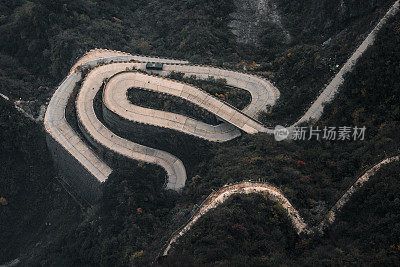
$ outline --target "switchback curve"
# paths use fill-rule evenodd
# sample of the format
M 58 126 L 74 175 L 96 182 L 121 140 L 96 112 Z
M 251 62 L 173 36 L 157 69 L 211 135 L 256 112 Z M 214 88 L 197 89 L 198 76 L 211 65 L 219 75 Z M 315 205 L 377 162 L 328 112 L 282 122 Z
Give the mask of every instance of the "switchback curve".
M 65 118 L 65 108 L 73 90 L 78 82 L 82 82 L 76 102 L 76 110 L 79 126 L 82 133 L 91 144 L 99 150 L 112 151 L 129 158 L 159 165 L 165 169 L 168 175 L 167 188 L 177 190 L 184 186 L 186 178 L 186 171 L 181 161 L 169 153 L 137 144 L 122 138 L 115 134 L 96 117 L 93 106 L 93 101 L 104 80 L 109 79 L 110 88 L 115 90 L 107 90 L 103 97 L 106 109 L 104 119 L 112 125 L 124 118 L 130 121 L 150 124 L 180 131 L 211 141 L 221 142 L 230 140 L 240 135 L 239 129 L 250 134 L 263 131 L 264 127 L 255 119 L 260 110 L 265 110 L 266 104 L 274 104 L 279 96 L 279 91 L 270 83 L 256 76 L 212 67 L 189 65 L 184 61 L 169 60 L 156 58 L 138 57 L 119 52 L 106 50 L 93 50 L 86 55 L 75 64 L 67 78 L 63 81 L 52 98 L 47 109 L 44 124 L 49 135 L 48 142 L 54 157 L 61 161 L 65 157 L 65 151 L 84 168 L 82 173 L 93 178 L 83 178 L 88 179 L 90 187 L 95 187 L 95 181 L 104 182 L 113 170 L 85 144 L 67 122 Z M 188 75 L 196 75 L 200 77 L 226 77 L 229 85 L 235 85 L 250 92 L 252 99 L 251 103 L 242 111 L 210 95 L 198 88 L 183 83 L 128 70 L 146 70 L 146 62 L 160 62 L 166 64 L 163 74 L 174 71 L 184 72 Z M 175 114 L 136 107 L 126 101 L 126 90 L 131 86 L 138 86 L 178 96 L 209 111 L 226 122 L 219 125 L 212 126 Z M 82 77 L 81 71 L 89 67 L 89 72 L 86 77 Z M 141 111 L 130 116 L 128 111 Z M 61 149 L 57 149 L 57 144 Z
M 110 167 L 88 147 L 68 124 L 65 118 L 65 108 L 75 86 L 82 78 L 81 70 L 88 67 L 94 68 L 85 79 L 77 101 L 77 114 L 83 134 L 95 145 L 118 153 L 128 157 L 160 165 L 167 171 L 169 178 L 167 188 L 178 190 L 183 187 L 186 179 L 186 172 L 181 161 L 168 153 L 131 143 L 124 139 L 118 138 L 106 127 L 95 119 L 91 101 L 93 96 L 90 90 L 98 90 L 100 83 L 87 77 L 96 77 L 92 72 L 97 73 L 99 68 L 105 72 L 98 77 L 111 77 L 120 72 L 124 71 L 121 66 L 144 69 L 146 62 L 159 62 L 167 65 L 159 74 L 163 75 L 173 71 L 178 71 L 204 78 L 211 76 L 225 78 L 228 84 L 250 91 L 252 98 L 252 103 L 241 111 L 194 88 L 192 97 L 181 92 L 179 96 L 204 107 L 227 122 L 225 131 L 237 131 L 234 135 L 229 136 L 224 139 L 212 138 L 210 133 L 206 131 L 184 131 L 182 126 L 181 131 L 190 134 L 212 141 L 225 141 L 239 136 L 237 128 L 247 133 L 265 132 L 272 134 L 275 130 L 264 127 L 256 119 L 258 112 L 265 109 L 266 105 L 273 105 L 279 97 L 279 91 L 270 83 L 262 78 L 247 74 L 205 66 L 191 66 L 185 61 L 136 56 L 121 52 L 97 49 L 88 53 L 75 64 L 66 78 L 61 84 L 51 99 L 45 116 L 44 123 L 48 136 L 48 141 L 54 156 L 58 161 L 66 155 L 71 156 L 74 161 L 71 165 L 82 166 L 84 175 L 92 177 L 90 187 L 94 186 L 95 182 L 104 182 L 112 171 Z M 321 115 L 324 103 L 330 101 L 343 81 L 343 76 L 349 72 L 369 46 L 373 44 L 377 33 L 386 22 L 388 18 L 394 15 L 399 9 L 399 1 L 396 1 L 389 10 L 319 96 L 303 116 L 289 128 L 311 119 L 317 119 Z M 166 125 L 165 121 L 158 126 L 179 130 L 178 118 Z M 173 82 L 149 76 L 145 76 L 148 81 L 161 81 L 161 84 L 174 84 L 180 86 L 178 82 Z M 214 108 L 209 107 L 204 100 L 212 101 Z M 116 86 L 122 93 L 126 88 Z M 194 100 L 202 95 L 202 101 Z M 114 106 L 107 106 L 111 111 Z M 121 116 L 123 112 L 114 113 Z M 140 77 L 136 74 L 129 74 L 134 76 Z M 140 149 L 132 149 L 132 146 Z M 167 91 L 171 89 L 166 86 Z

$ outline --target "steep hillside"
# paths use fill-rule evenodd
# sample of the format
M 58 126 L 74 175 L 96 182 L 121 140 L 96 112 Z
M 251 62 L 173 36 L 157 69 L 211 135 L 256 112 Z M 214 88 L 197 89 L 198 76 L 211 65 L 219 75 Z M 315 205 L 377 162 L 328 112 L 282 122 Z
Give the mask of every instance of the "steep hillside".
M 265 27 L 261 37 L 261 43 L 258 56 L 254 56 L 256 62 L 260 62 L 260 66 L 255 68 L 256 72 L 273 81 L 281 91 L 281 96 L 278 102 L 264 118 L 265 124 L 273 126 L 277 124 L 286 125 L 293 123 L 301 116 L 302 111 L 306 109 L 324 87 L 340 69 L 343 64 L 385 13 L 393 1 L 381 1 L 375 4 L 365 4 L 363 0 L 346 4 L 346 1 L 326 1 L 298 3 L 294 1 L 282 1 L 280 7 L 284 15 L 282 19 L 284 25 L 292 37 L 292 42 L 286 46 L 283 42 L 279 43 L 279 31 L 275 26 Z M 343 2 L 344 11 L 340 13 L 339 2 Z
M 229 1 L 191 1 L 180 3 L 173 1 L 86 1 L 18 1 L 14 3 L 1 4 L 0 32 L 2 37 L 0 41 L 0 53 L 13 57 L 33 74 L 40 75 L 43 79 L 57 82 L 62 79 L 73 62 L 86 51 L 95 47 L 114 49 L 135 53 L 190 59 L 194 60 L 219 59 L 232 53 L 233 45 L 233 35 L 226 30 L 229 19 L 228 15 L 232 10 L 232 6 Z
M 138 129 L 137 139 L 155 147 L 165 146 L 169 152 L 187 156 L 191 168 L 186 186 L 180 194 L 163 190 L 164 174 L 160 168 L 136 162 L 123 162 L 104 184 L 104 198 L 96 205 L 87 209 L 58 180 L 45 144 L 45 135 L 41 126 L 29 121 L 16 112 L 9 103 L 0 98 L 0 143 L 1 147 L 0 186 L 0 244 L 0 263 L 19 257 L 25 266 L 109 266 L 148 265 L 154 261 L 173 232 L 188 219 L 201 201 L 224 184 L 245 180 L 265 180 L 278 187 L 309 222 L 315 226 L 325 215 L 327 210 L 364 170 L 388 155 L 399 153 L 399 107 L 400 15 L 396 15 L 381 32 L 375 45 L 371 47 L 352 73 L 348 75 L 336 99 L 326 107 L 326 113 L 316 126 L 367 126 L 366 140 L 358 142 L 334 141 L 275 142 L 273 137 L 265 134 L 247 135 L 226 143 L 209 143 L 169 132 L 159 134 L 146 127 Z M 253 2 L 243 0 L 133 1 L 121 0 L 23 1 L 0 1 L 0 92 L 14 99 L 35 100 L 45 103 L 75 60 L 87 50 L 97 47 L 116 49 L 133 53 L 190 59 L 196 63 L 214 64 L 237 69 L 243 68 L 272 80 L 281 91 L 280 103 L 262 118 L 266 124 L 287 123 L 294 120 L 311 102 L 393 1 L 328 0 L 314 1 L 269 0 Z M 368 187 L 359 193 L 325 236 L 306 238 L 296 236 L 281 208 L 260 196 L 236 197 L 205 217 L 160 264 L 248 264 L 305 264 L 338 265 L 358 263 L 399 265 L 398 238 L 398 163 L 383 170 Z M 251 29 L 248 36 L 241 32 L 249 24 L 261 28 Z
M 383 0 L 372 0 L 368 1 L 354 0 L 329 1 L 327 0 L 318 1 L 258 0 L 254 1 L 244 0 L 234 0 L 235 10 L 231 15 L 232 21 L 229 26 L 231 27 L 239 43 L 261 47 L 270 45 L 277 46 L 285 45 L 289 47 L 294 44 L 303 43 L 307 41 L 321 40 L 337 34 L 347 28 L 350 23 L 364 16 L 368 16 L 379 8 L 383 7 L 387 8 L 391 1 Z
M 280 184 L 285 194 L 307 219 L 316 222 L 322 220 L 327 210 L 352 183 L 360 172 L 373 162 L 391 155 L 400 153 L 400 140 L 397 133 L 400 129 L 399 106 L 400 84 L 397 78 L 399 57 L 400 27 L 400 18 L 398 14 L 380 33 L 376 43 L 361 60 L 353 72 L 346 77 L 346 81 L 336 100 L 327 106 L 323 119 L 316 124 L 320 129 L 326 126 L 359 125 L 368 126 L 366 140 L 362 142 L 347 141 L 349 142 L 309 141 L 302 144 L 295 141 L 290 144 L 276 146 L 264 143 L 269 139 L 265 137 L 249 138 L 229 149 L 225 148 L 210 163 L 214 170 L 199 173 L 204 180 L 216 177 L 226 179 L 221 183 L 241 180 L 245 177 L 261 177 L 273 184 Z M 399 164 L 395 163 L 378 172 L 365 187 L 355 194 L 326 234 L 321 236 L 293 238 L 281 228 L 285 216 L 271 215 L 261 215 L 274 208 L 272 203 L 260 207 L 261 196 L 253 199 L 248 197 L 234 198 L 203 217 L 178 243 L 174 252 L 163 262 L 167 265 L 179 263 L 181 257 L 196 264 L 250 265 L 280 264 L 297 265 L 316 265 L 371 264 L 398 265 L 400 261 L 398 217 Z M 266 242 L 261 244 L 256 237 L 273 234 Z M 296 160 L 306 161 L 306 167 L 296 167 Z M 277 221 L 270 225 L 271 216 Z M 258 223 L 254 223 L 258 216 L 262 217 Z M 198 182 L 197 189 L 202 183 Z M 279 245 L 275 241 L 280 240 Z
M 0 262 L 2 263 L 18 257 L 41 243 L 53 242 L 44 237 L 48 236 L 56 236 L 63 227 L 72 227 L 80 219 L 80 211 L 79 207 L 58 182 L 51 158 L 46 145 L 44 133 L 39 126 L 31 122 L 16 111 L 12 105 L 0 98 L 0 180 L 0 196 L 2 200 L 0 206 L 0 240 L 2 244 L 0 251 Z

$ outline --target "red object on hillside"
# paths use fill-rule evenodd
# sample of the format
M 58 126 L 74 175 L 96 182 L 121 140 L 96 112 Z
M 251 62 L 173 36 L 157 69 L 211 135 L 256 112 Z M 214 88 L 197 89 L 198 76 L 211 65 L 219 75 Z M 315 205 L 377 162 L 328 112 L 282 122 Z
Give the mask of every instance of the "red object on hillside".
M 298 160 L 297 165 L 298 168 L 302 166 L 305 166 L 307 164 L 303 161 L 299 161 Z
M 141 208 L 137 208 L 137 212 L 138 214 L 142 214 L 143 212 Z

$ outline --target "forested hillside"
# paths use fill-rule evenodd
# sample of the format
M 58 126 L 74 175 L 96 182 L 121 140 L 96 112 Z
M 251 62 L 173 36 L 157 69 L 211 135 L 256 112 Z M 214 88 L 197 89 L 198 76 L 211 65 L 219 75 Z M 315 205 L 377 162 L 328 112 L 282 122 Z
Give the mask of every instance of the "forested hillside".
M 225 1 L 191 1 L 180 3 L 173 1 L 97 1 L 85 0 L 83 1 L 12 1 L 2 1 L 0 11 L 0 33 L 2 37 L 0 41 L 0 50 L 3 55 L 11 56 L 31 73 L 37 75 L 46 81 L 58 81 L 63 78 L 74 61 L 85 52 L 93 48 L 106 48 L 141 54 L 181 58 L 193 60 L 220 59 L 232 54 L 234 45 L 233 35 L 227 29 L 228 17 L 232 7 L 229 0 Z
M 168 257 L 156 261 L 162 248 L 175 230 L 190 217 L 197 204 L 224 184 L 250 179 L 267 181 L 279 188 L 312 226 L 318 224 L 341 194 L 368 168 L 387 156 L 400 153 L 400 113 L 399 106 L 400 16 L 396 15 L 379 34 L 376 44 L 370 48 L 347 79 L 333 102 L 326 106 L 324 116 L 315 126 L 367 126 L 365 141 L 309 141 L 275 142 L 273 137 L 265 134 L 247 135 L 223 144 L 211 143 L 171 131 L 159 132 L 156 128 L 138 126 L 138 134 L 130 139 L 162 149 L 181 157 L 188 169 L 188 180 L 181 194 L 161 189 L 166 177 L 161 168 L 136 162 L 123 162 L 104 184 L 104 198 L 91 208 L 80 207 L 80 201 L 73 198 L 58 180 L 45 141 L 45 133 L 40 125 L 34 124 L 17 112 L 10 103 L 0 98 L 0 264 L 19 257 L 24 266 L 117 266 L 158 264 L 163 265 L 215 264 L 230 265 L 267 265 L 276 264 L 299 265 L 346 265 L 355 264 L 400 265 L 399 198 L 399 164 L 387 166 L 349 202 L 333 226 L 323 236 L 297 237 L 282 208 L 261 196 L 237 196 L 201 219 L 177 244 Z M 45 103 L 74 62 L 91 48 L 110 48 L 132 53 L 188 59 L 194 62 L 244 70 L 271 79 L 281 91 L 280 103 L 261 119 L 268 126 L 294 121 L 311 102 L 387 9 L 391 1 L 276 1 L 284 26 L 291 35 L 291 42 L 282 42 L 279 28 L 266 23 L 260 37 L 261 43 L 257 46 L 238 43 L 228 26 L 235 8 L 234 0 L 191 0 L 183 1 L 73 0 L 69 1 L 31 0 L 0 1 L 0 92 L 15 100 L 19 98 Z M 185 80 L 220 94 L 213 83 Z M 248 99 L 239 93 L 240 99 L 233 99 L 235 104 L 244 105 Z M 138 101 L 147 101 L 147 96 L 136 96 Z
M 274 184 L 280 184 L 285 194 L 307 219 L 315 223 L 323 219 L 328 209 L 365 168 L 390 155 L 398 155 L 400 151 L 400 139 L 398 133 L 400 129 L 399 107 L 400 97 L 400 84 L 397 78 L 399 71 L 400 16 L 398 15 L 380 33 L 375 45 L 371 47 L 352 73 L 346 77 L 346 81 L 336 99 L 327 106 L 323 118 L 316 126 L 364 125 L 368 128 L 366 140 L 362 142 L 323 142 L 309 141 L 302 144 L 293 143 L 280 146 L 265 144 L 266 137 L 251 138 L 236 145 L 232 152 L 225 148 L 212 163 L 215 171 L 208 177 L 224 177 L 229 181 L 237 181 L 249 176 L 262 177 Z M 228 218 L 234 214 L 241 214 L 251 206 L 253 210 L 245 212 L 248 214 L 265 212 L 265 208 L 259 209 L 261 197 L 257 197 L 253 205 L 246 204 L 246 198 L 237 198 L 241 206 L 229 202 L 204 217 L 178 244 L 176 253 L 168 262 L 180 261 L 178 255 L 183 254 L 197 264 L 262 265 L 268 264 L 311 265 L 375 264 L 398 265 L 400 261 L 398 217 L 399 217 L 399 164 L 396 163 L 385 168 L 373 177 L 372 181 L 356 194 L 325 235 L 311 238 L 293 238 L 287 244 L 289 235 L 277 230 L 272 231 L 267 216 L 262 226 L 253 222 L 253 216 L 244 220 Z M 276 234 L 272 240 L 266 244 L 259 245 L 250 237 L 255 232 L 254 236 L 263 236 L 272 232 Z M 278 239 L 282 241 L 280 250 L 269 249 L 269 245 Z M 296 160 L 306 161 L 306 166 L 300 168 L 296 167 Z M 212 242 L 226 248 L 223 253 L 211 245 Z M 286 218 L 282 214 L 275 225 L 280 225 Z M 235 155 L 241 155 L 234 163 L 227 161 Z M 241 236 L 234 233 L 240 221 Z M 273 204 L 263 203 L 271 210 Z M 228 166 L 236 166 L 227 173 Z M 211 231 L 211 222 L 216 223 Z
M 397 266 L 400 262 L 400 248 L 399 244 L 400 230 L 398 224 L 400 218 L 399 177 L 398 171 L 400 167 L 399 163 L 386 167 L 377 174 L 370 183 L 360 190 L 344 208 L 334 225 L 322 236 L 298 237 L 292 228 L 287 228 L 290 224 L 284 211 L 282 212 L 278 206 L 260 196 L 235 196 L 223 205 L 205 215 L 191 231 L 178 242 L 175 252 L 160 263 L 164 266 L 178 265 L 189 263 L 193 266 L 204 265 L 262 266 L 277 265 L 305 266 L 314 265 L 370 265 Z
M 39 126 L 22 116 L 8 103 L 1 98 L 0 103 L 0 182 L 0 196 L 2 200 L 0 204 L 0 238 L 2 245 L 0 249 L 0 263 L 12 259 L 30 250 L 42 242 L 52 242 L 43 237 L 50 233 L 57 235 L 62 227 L 73 227 L 81 217 L 79 208 L 72 198 L 68 195 L 55 177 L 56 173 L 46 145 L 44 133 Z

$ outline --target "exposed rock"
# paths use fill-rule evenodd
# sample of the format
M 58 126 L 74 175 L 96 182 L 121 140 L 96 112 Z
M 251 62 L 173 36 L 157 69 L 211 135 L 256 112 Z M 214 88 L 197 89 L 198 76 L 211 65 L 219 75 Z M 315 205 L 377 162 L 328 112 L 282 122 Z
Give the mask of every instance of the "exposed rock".
M 239 43 L 245 44 L 260 45 L 263 41 L 261 37 L 267 35 L 273 36 L 274 42 L 277 43 L 287 44 L 304 34 L 333 33 L 338 32 L 351 20 L 358 17 L 370 14 L 376 9 L 393 1 L 386 0 L 321 0 L 319 1 L 307 0 L 233 0 L 237 10 L 231 14 L 232 18 L 230 25 L 231 29 Z M 266 45 L 271 46 L 268 42 Z
M 232 31 L 235 35 L 239 43 L 258 45 L 260 40 L 259 41 L 260 33 L 262 32 L 264 24 L 271 23 L 275 25 L 282 32 L 285 37 L 284 43 L 285 41 L 287 43 L 291 41 L 291 37 L 288 31 L 284 27 L 276 3 L 272 0 L 233 0 L 237 11 L 231 14 L 233 20 L 230 24 Z

